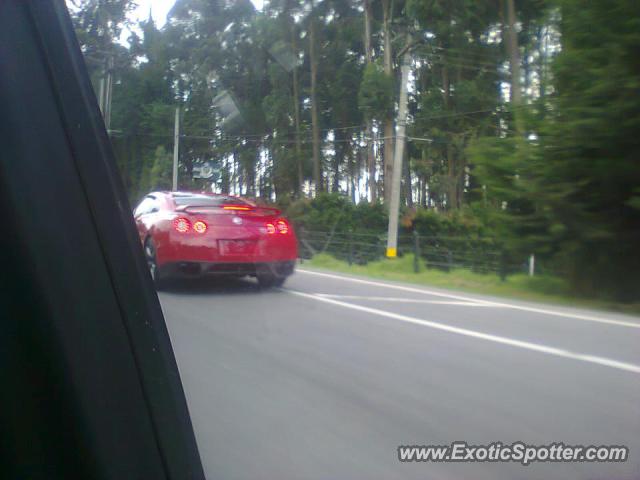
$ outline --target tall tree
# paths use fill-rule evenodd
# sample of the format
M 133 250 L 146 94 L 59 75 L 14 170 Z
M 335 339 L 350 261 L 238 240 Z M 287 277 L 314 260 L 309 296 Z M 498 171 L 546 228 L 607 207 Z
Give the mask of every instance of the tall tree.
M 389 204 L 391 192 L 391 184 L 393 168 L 393 159 L 395 131 L 394 128 L 393 111 L 389 111 L 384 120 L 384 195 L 385 203 Z M 394 78 L 394 71 L 391 24 L 393 16 L 393 4 L 392 0 L 382 0 L 382 31 L 384 44 L 383 46 L 384 72 L 390 78 Z
M 366 128 L 365 132 L 367 147 L 367 162 L 369 185 L 369 195 L 371 203 L 377 203 L 377 187 L 376 176 L 376 161 L 374 149 L 373 132 L 373 123 L 372 118 L 366 118 Z M 372 32 L 373 11 L 372 7 L 371 0 L 363 0 L 364 22 L 364 43 L 365 57 L 367 66 L 371 65 L 373 61 Z
M 311 10 L 309 14 L 308 26 L 309 48 L 310 80 L 310 89 L 311 111 L 312 135 L 313 175 L 316 195 L 323 191 L 322 162 L 321 156 L 320 135 L 319 114 L 317 90 L 318 64 L 318 54 L 317 50 L 318 46 L 318 42 L 316 30 L 316 10 L 314 6 L 314 0 L 310 0 Z
M 510 95 L 511 101 L 516 107 L 522 104 L 521 73 L 520 66 L 520 57 L 517 30 L 517 24 L 515 0 L 503 0 L 504 9 L 506 13 L 506 21 L 504 27 L 506 42 L 505 42 L 508 53 L 509 61 L 510 65 L 511 81 Z
M 301 136 L 300 103 L 300 90 L 298 70 L 298 29 L 289 10 L 287 12 L 287 20 L 290 26 L 291 46 L 295 59 L 292 66 L 292 99 L 294 120 L 295 132 L 295 146 L 296 160 L 297 180 L 296 191 L 299 197 L 302 195 L 302 191 L 304 179 L 303 166 L 303 156 L 301 143 L 302 139 Z
M 551 214 L 551 229 L 560 245 L 563 261 L 577 287 L 587 294 L 615 293 L 621 299 L 637 298 L 640 287 L 640 255 L 636 252 L 640 241 L 640 140 L 640 98 L 637 94 L 640 83 L 638 20 L 640 16 L 640 4 L 633 0 L 614 0 L 605 3 L 582 0 L 563 0 L 561 29 L 563 44 L 554 66 L 555 85 L 557 94 L 554 104 L 555 115 L 550 119 L 544 134 L 546 149 L 540 185 L 545 193 L 544 205 Z

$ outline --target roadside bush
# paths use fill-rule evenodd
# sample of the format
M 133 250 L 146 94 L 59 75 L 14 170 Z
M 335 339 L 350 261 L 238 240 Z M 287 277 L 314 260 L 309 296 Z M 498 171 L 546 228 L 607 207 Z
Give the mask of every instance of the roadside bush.
M 351 231 L 357 233 L 372 233 L 379 234 L 386 231 L 388 219 L 388 215 L 381 204 L 373 205 L 366 203 L 354 205 L 348 197 L 334 193 L 326 194 L 319 195 L 313 199 L 301 199 L 293 202 L 286 208 L 286 213 L 297 229 L 303 229 L 307 231 L 316 231 L 342 233 Z

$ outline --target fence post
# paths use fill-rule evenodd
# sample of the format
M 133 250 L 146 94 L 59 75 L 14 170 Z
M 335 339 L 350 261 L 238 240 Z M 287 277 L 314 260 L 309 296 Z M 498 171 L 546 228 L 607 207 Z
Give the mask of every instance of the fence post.
M 505 249 L 501 250 L 500 258 L 499 273 L 501 281 L 505 282 L 507 275 L 507 255 Z
M 535 272 L 535 254 L 531 253 L 529 257 L 529 276 L 532 277 L 534 276 Z
M 351 229 L 349 229 L 348 234 L 348 265 L 351 266 L 353 261 L 353 237 Z
M 419 235 L 416 229 L 413 231 L 414 241 L 414 261 L 413 263 L 414 273 L 419 273 L 419 268 L 420 248 L 420 244 Z

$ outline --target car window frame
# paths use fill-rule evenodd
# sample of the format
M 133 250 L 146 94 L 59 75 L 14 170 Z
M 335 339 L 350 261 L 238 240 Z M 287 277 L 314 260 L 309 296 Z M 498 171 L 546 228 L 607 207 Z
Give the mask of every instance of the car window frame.
M 166 324 L 148 269 L 122 180 L 65 2 L 25 1 L 0 3 L 0 101 L 6 121 L 0 123 L 0 136 L 6 153 L 0 157 L 0 195 L 10 228 L 0 239 L 4 268 L 9 274 L 0 294 L 2 372 L 10 403 L 0 410 L 0 441 L 10 449 L 0 452 L 3 475 L 13 478 L 153 478 L 204 480 L 204 475 L 182 385 Z
M 134 217 L 137 218 L 141 216 L 153 213 L 157 213 L 159 210 L 159 205 L 158 198 L 153 195 L 146 195 L 143 199 L 138 205 L 134 211 Z M 151 200 L 149 208 L 142 210 L 141 209 L 147 200 Z

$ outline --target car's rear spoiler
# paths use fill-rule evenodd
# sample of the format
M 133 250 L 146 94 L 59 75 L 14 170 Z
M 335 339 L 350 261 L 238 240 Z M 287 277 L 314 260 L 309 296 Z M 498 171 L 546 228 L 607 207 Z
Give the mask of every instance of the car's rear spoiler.
M 193 210 L 210 209 L 216 209 L 246 213 L 255 213 L 265 211 L 271 212 L 271 215 L 277 215 L 281 214 L 281 210 L 271 207 L 247 205 L 220 205 L 216 206 L 212 205 L 203 205 L 191 204 L 189 205 L 182 205 L 177 207 L 175 211 L 180 211 L 189 212 Z

